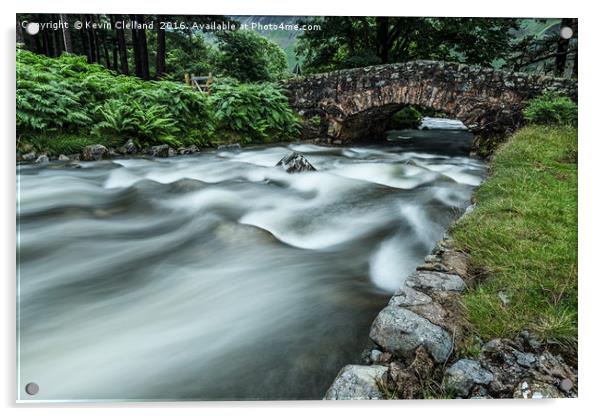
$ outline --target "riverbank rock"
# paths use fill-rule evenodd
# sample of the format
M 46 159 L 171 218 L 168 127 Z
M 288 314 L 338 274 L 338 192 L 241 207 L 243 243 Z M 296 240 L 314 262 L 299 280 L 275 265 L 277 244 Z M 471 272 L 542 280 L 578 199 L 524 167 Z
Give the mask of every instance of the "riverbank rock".
M 234 144 L 229 144 L 219 145 L 217 148 L 218 151 L 240 151 L 242 148 L 240 144 L 238 143 L 232 143 Z
M 177 149 L 177 153 L 181 155 L 186 155 L 195 153 L 199 152 L 199 150 L 197 146 L 193 145 L 185 147 L 181 147 Z
M 163 144 L 161 145 L 151 146 L 146 152 L 148 155 L 156 157 L 160 157 L 165 158 L 170 156 L 170 148 L 173 153 L 173 149 L 171 149 L 168 144 Z
M 31 152 L 23 154 L 21 157 L 21 160 L 26 161 L 35 161 L 37 156 L 35 151 L 31 151 Z
M 70 161 L 70 158 L 63 154 L 61 154 L 58 156 L 58 160 L 61 161 Z
M 287 173 L 291 173 L 312 171 L 316 171 L 315 167 L 302 155 L 296 152 L 293 152 L 281 159 L 276 165 L 276 166 L 284 169 Z
M 416 289 L 423 289 L 437 291 L 447 291 L 462 292 L 466 289 L 466 285 L 462 279 L 458 275 L 454 274 L 431 271 L 420 270 L 413 273 L 407 278 L 406 283 L 409 286 Z
M 374 342 L 385 350 L 401 357 L 411 358 L 418 347 L 423 346 L 432 356 L 436 363 L 442 363 L 448 358 L 452 351 L 452 340 L 450 335 L 440 327 L 435 325 L 425 318 L 409 310 L 395 306 L 386 306 L 379 314 L 372 324 L 369 336 Z
M 42 153 L 35 161 L 35 163 L 42 164 L 49 163 L 49 158 L 47 155 L 43 154 Z
M 324 397 L 325 400 L 377 400 L 385 398 L 380 386 L 384 385 L 386 381 L 386 377 L 388 368 L 384 366 L 374 365 L 375 366 L 352 365 L 346 365 L 339 373 L 330 387 L 327 391 Z
M 80 161 L 97 161 L 107 157 L 109 153 L 108 149 L 104 146 L 99 144 L 91 145 L 85 147 L 81 150 L 80 157 Z
M 125 144 L 118 149 L 118 152 L 124 155 L 131 155 L 137 153 L 138 149 L 136 145 L 132 139 L 129 139 Z
M 470 393 L 475 385 L 489 385 L 493 379 L 493 374 L 482 367 L 479 361 L 468 359 L 461 359 L 448 368 L 446 372 L 446 376 L 444 385 L 448 392 L 457 394 L 462 397 L 467 397 Z

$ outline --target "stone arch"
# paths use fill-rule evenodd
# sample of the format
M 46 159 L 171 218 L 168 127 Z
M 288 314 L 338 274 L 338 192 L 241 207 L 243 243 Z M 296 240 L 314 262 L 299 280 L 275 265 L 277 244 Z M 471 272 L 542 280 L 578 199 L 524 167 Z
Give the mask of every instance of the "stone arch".
M 522 125 L 522 110 L 525 100 L 540 94 L 547 89 L 559 91 L 577 100 L 577 82 L 573 80 L 520 73 L 514 73 L 454 63 L 430 61 L 415 61 L 406 63 L 385 65 L 337 71 L 289 80 L 284 84 L 291 104 L 303 116 L 303 138 L 321 138 L 335 142 L 349 142 L 368 137 L 380 137 L 384 131 L 384 121 L 394 112 L 406 105 L 415 105 L 443 112 L 461 121 L 475 134 L 505 134 Z M 315 124 L 315 116 L 320 116 L 320 122 Z M 306 122 L 313 118 L 312 126 Z

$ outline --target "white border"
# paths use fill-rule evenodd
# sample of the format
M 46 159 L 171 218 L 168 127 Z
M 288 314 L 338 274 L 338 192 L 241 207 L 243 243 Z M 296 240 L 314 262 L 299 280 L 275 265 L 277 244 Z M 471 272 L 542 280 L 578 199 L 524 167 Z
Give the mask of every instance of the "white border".
M 2 340 L 1 345 L 3 362 L 0 390 L 6 413 L 57 415 L 86 413 L 104 415 L 109 410 L 115 414 L 163 415 L 168 414 L 234 414 L 240 412 L 253 415 L 279 414 L 329 414 L 336 413 L 369 415 L 378 412 L 460 415 L 488 413 L 492 415 L 514 413 L 575 414 L 596 408 L 602 376 L 601 370 L 599 309 L 601 289 L 599 272 L 600 218 L 598 200 L 600 186 L 598 182 L 601 148 L 599 101 L 602 96 L 600 85 L 600 16 L 595 9 L 594 2 L 558 1 L 527 2 L 523 0 L 506 0 L 497 2 L 433 0 L 427 2 L 379 0 L 352 4 L 350 0 L 304 0 L 292 3 L 281 0 L 222 0 L 214 2 L 194 1 L 173 2 L 152 0 L 140 1 L 106 0 L 93 3 L 73 0 L 38 1 L 22 0 L 15 4 L 2 4 L 2 64 L 3 96 L 1 100 L 3 136 L 0 149 L 3 199 L 2 208 L 2 297 Z M 448 401 L 362 402 L 224 402 L 144 403 L 15 405 L 15 202 L 14 119 L 15 62 L 14 41 L 15 16 L 16 12 L 113 13 L 268 15 L 357 15 L 531 17 L 579 17 L 579 101 L 580 105 L 579 164 L 579 297 L 580 310 L 579 331 L 579 399 L 540 402 L 528 401 Z

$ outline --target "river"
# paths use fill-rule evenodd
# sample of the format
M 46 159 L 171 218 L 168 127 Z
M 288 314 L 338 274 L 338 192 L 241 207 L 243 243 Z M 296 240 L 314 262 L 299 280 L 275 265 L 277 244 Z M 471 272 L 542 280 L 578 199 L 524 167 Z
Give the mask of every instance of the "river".
M 245 148 L 241 151 L 209 151 L 194 155 L 152 159 L 138 158 L 96 162 L 80 162 L 78 168 L 68 164 L 18 165 L 18 370 L 20 399 L 63 400 L 153 400 L 320 399 L 343 365 L 360 361 L 360 354 L 368 345 L 369 324 L 395 291 L 469 203 L 472 192 L 485 176 L 485 164 L 468 156 L 469 134 L 461 131 L 390 132 L 388 144 L 335 148 L 304 144 L 288 144 Z M 288 174 L 273 166 L 293 149 L 305 155 L 319 172 Z M 41 387 L 37 396 L 26 396 L 22 387 L 32 381 Z

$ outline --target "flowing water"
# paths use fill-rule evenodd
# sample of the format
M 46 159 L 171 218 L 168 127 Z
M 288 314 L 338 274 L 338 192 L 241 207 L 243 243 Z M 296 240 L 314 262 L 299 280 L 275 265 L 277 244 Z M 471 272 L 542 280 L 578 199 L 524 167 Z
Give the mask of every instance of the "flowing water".
M 34 398 L 20 392 L 20 399 L 73 400 L 320 399 L 343 365 L 360 361 L 361 351 L 368 346 L 369 325 L 395 289 L 433 247 L 451 221 L 467 207 L 473 189 L 484 177 L 485 165 L 467 157 L 468 132 L 392 132 L 390 143 L 379 146 L 332 148 L 300 144 L 247 148 L 240 152 L 224 151 L 162 159 L 139 158 L 78 164 L 22 165 L 18 167 L 19 388 L 32 381 L 41 387 Z M 319 172 L 288 174 L 273 166 L 293 149 L 305 155 Z

